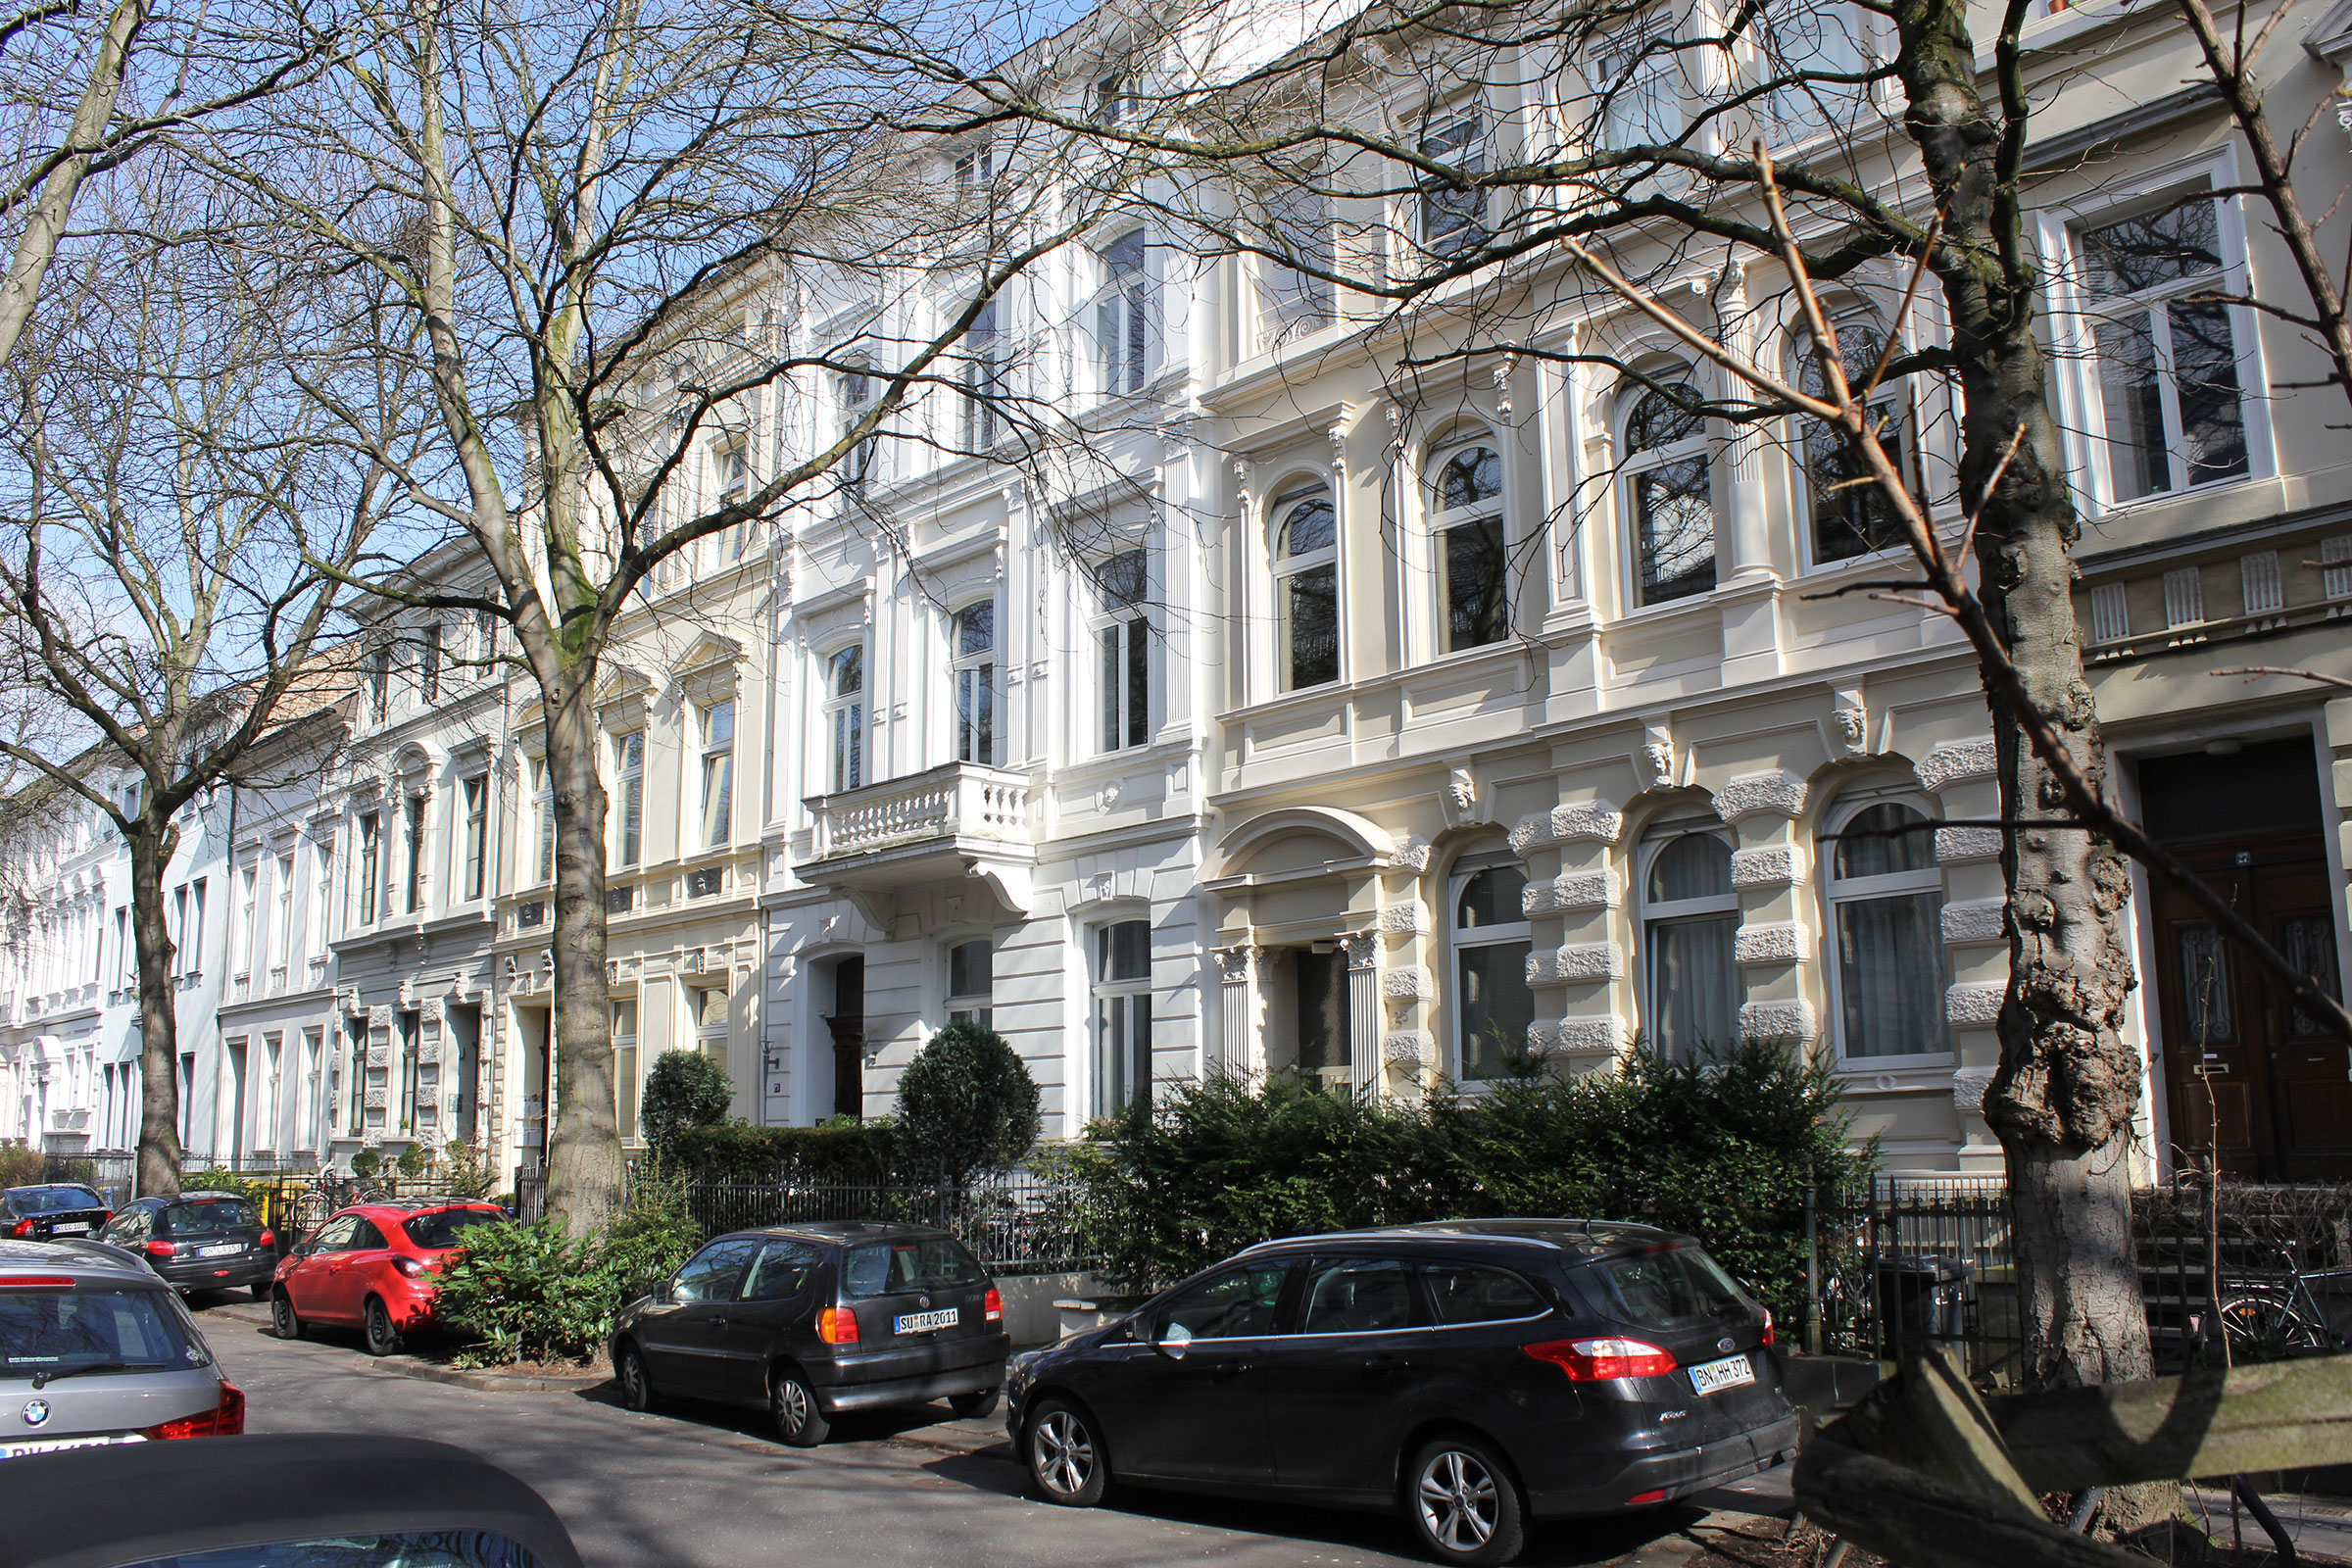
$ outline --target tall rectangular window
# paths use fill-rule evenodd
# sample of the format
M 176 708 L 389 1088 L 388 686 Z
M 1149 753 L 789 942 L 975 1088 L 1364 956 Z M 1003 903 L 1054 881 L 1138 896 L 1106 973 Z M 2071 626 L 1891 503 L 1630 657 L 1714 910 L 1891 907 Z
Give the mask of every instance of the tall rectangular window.
M 1421 248 L 1434 258 L 1450 259 L 1479 250 L 1489 239 L 1487 193 L 1483 187 L 1467 182 L 1487 172 L 1487 156 L 1483 114 L 1474 108 L 1433 119 L 1424 130 L 1418 147 L 1424 157 L 1453 172 L 1455 178 L 1424 174 L 1418 200 L 1418 231 Z
M 634 999 L 622 999 L 612 1002 L 612 1035 L 613 1044 L 616 1131 L 623 1144 L 636 1142 L 639 1136 L 639 1115 L 641 1097 L 639 1078 L 639 1051 L 636 1003 Z
M 126 906 L 117 906 L 114 916 L 114 932 L 116 959 L 114 981 L 115 989 L 127 989 L 130 985 L 132 947 L 128 923 L 129 911 Z
M 739 441 L 722 446 L 713 456 L 714 490 L 720 509 L 742 507 L 749 496 L 748 448 Z M 742 559 L 747 549 L 749 533 L 748 520 L 739 518 L 729 523 L 711 536 L 713 569 L 721 569 Z
M 1102 280 L 1096 309 L 1096 331 L 1105 392 L 1112 395 L 1138 394 L 1146 383 L 1148 367 L 1150 291 L 1144 231 L 1138 228 L 1111 240 L 1099 253 Z
M 948 952 L 947 1008 L 949 1021 L 966 1023 L 983 1030 L 993 1029 L 993 943 L 982 937 L 952 946 Z
M 861 367 L 838 372 L 834 381 L 839 436 L 844 440 L 869 415 L 879 398 L 879 382 L 871 371 Z M 877 440 L 870 434 L 851 448 L 842 461 L 842 477 L 852 487 L 863 485 L 874 473 Z
M 832 654 L 826 663 L 826 721 L 829 733 L 828 792 L 836 793 L 859 788 L 863 781 L 863 647 L 855 645 Z
M 486 851 L 488 775 L 474 775 L 461 781 L 461 807 L 464 816 L 460 884 L 466 901 L 477 901 L 484 897 L 486 881 Z
M 308 956 L 315 961 L 324 959 L 330 935 L 330 918 L 333 861 L 332 838 L 317 841 L 313 848 L 312 892 L 306 916 L 308 925 L 306 948 Z
M 319 1090 L 318 1077 L 322 1057 L 323 1034 L 319 1028 L 304 1030 L 297 1072 L 292 1091 L 297 1097 L 295 1103 L 295 1149 L 303 1151 L 314 1151 L 318 1143 L 317 1108 Z
M 1259 348 L 1272 349 L 1328 325 L 1336 317 L 1335 292 L 1328 275 L 1336 270 L 1331 203 L 1321 191 L 1304 186 L 1289 186 L 1267 199 L 1264 244 L 1275 256 L 1261 259 L 1258 270 L 1260 298 Z
M 1454 993 L 1451 1009 L 1455 1026 L 1454 1076 L 1464 1083 L 1506 1076 L 1526 1054 L 1535 1006 L 1525 968 L 1531 950 L 1530 926 L 1522 906 L 1526 877 L 1516 864 L 1506 861 L 1480 866 L 1476 861 L 1457 866 L 1453 888 Z
M 1272 545 L 1278 645 L 1276 653 L 1280 690 L 1297 690 L 1336 681 L 1340 674 L 1340 625 L 1336 552 L 1337 514 L 1330 487 L 1319 481 L 1277 498 Z
M 190 934 L 188 939 L 189 970 L 192 975 L 202 969 L 207 902 L 207 878 L 197 878 L 190 885 Z
M 708 848 L 726 845 L 732 837 L 732 794 L 735 705 L 731 700 L 715 703 L 703 710 L 702 816 L 702 844 Z
M 229 965 L 232 974 L 246 974 L 256 965 L 255 939 L 257 925 L 258 862 L 241 867 L 237 874 L 238 906 L 231 933 L 232 950 Z
M 957 612 L 954 618 L 953 675 L 956 695 L 956 760 L 994 766 L 998 762 L 996 668 L 995 656 L 996 608 L 993 601 L 984 601 Z
M 358 852 L 360 879 L 359 920 L 361 924 L 373 924 L 379 916 L 380 815 L 374 811 L 360 816 Z
M 1439 568 L 1440 608 L 1445 652 L 1460 651 L 1501 641 L 1509 632 L 1507 531 L 1503 514 L 1502 466 L 1498 453 L 1482 438 L 1443 456 L 1431 497 L 1431 527 Z
M 1146 920 L 1109 923 L 1097 928 L 1095 945 L 1093 1113 L 1098 1116 L 1112 1115 L 1151 1094 L 1152 1020 L 1150 926 Z
M 290 850 L 275 857 L 271 865 L 275 910 L 268 960 L 273 968 L 282 969 L 289 965 L 292 955 L 294 889 L 294 856 Z
M 1141 549 L 1119 553 L 1102 562 L 1097 571 L 1097 587 L 1102 608 L 1095 629 L 1098 652 L 1098 742 L 1100 751 L 1109 752 L 1147 743 L 1151 727 L 1151 627 L 1147 610 L 1148 557 Z
M 624 867 L 637 866 L 642 857 L 644 791 L 644 731 L 640 729 L 612 737 L 618 805 L 614 825 L 614 863 Z
M 2213 201 L 2192 200 L 2158 212 L 2083 230 L 2079 238 L 2087 314 L 2092 318 L 2099 412 L 2111 494 L 2118 502 L 2244 475 L 2250 470 L 2230 306 L 2192 297 L 2224 288 L 2221 228 Z
M 368 708 L 371 720 L 380 724 L 387 718 L 390 688 L 392 652 L 388 645 L 378 645 L 370 651 L 368 660 Z
M 440 692 L 443 646 L 443 628 L 439 622 L 427 624 L 422 630 L 418 656 L 418 690 L 420 702 L 427 705 L 437 702 Z
M 552 777 L 548 761 L 544 758 L 532 761 L 534 783 L 533 804 L 537 852 L 535 861 L 534 882 L 552 883 L 555 873 L 555 817 L 552 790 Z
M 423 909 L 426 860 L 425 848 L 425 819 L 426 798 L 422 791 L 407 794 L 403 802 L 404 912 L 415 913 Z
M 994 297 L 982 304 L 965 331 L 958 376 L 963 392 L 962 418 L 962 445 L 967 452 L 983 452 L 993 444 L 1003 428 L 1002 401 L 1005 388 L 1004 343 L 999 328 L 999 305 Z
M 698 1050 L 724 1065 L 727 1061 L 730 1024 L 730 993 L 725 985 L 692 988 L 689 993 L 694 1015 L 693 1020 Z
M 1595 55 L 1590 74 L 1592 87 L 1598 100 L 1598 121 L 1594 139 L 1603 151 L 1622 151 L 1671 142 L 1681 128 L 1679 55 L 1664 24 L 1650 23 L 1626 28 L 1605 43 Z

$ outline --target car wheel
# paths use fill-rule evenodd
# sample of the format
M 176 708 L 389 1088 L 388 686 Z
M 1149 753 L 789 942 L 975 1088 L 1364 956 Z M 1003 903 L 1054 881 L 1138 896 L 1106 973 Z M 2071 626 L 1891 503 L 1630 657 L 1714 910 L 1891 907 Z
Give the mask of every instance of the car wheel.
M 1023 1448 L 1029 1475 L 1043 1499 L 1061 1506 L 1088 1507 L 1101 1503 L 1108 1489 L 1109 1473 L 1105 1452 L 1097 1435 L 1091 1414 L 1064 1399 L 1050 1397 L 1039 1401 L 1027 1424 Z
M 1422 1544 L 1439 1561 L 1470 1568 L 1490 1568 L 1515 1559 L 1524 1544 L 1524 1517 L 1517 1487 L 1497 1453 L 1484 1441 L 1465 1436 L 1448 1436 L 1425 1444 L 1413 1457 L 1407 1472 L 1404 1506 Z
M 622 1404 L 629 1410 L 643 1412 L 654 1408 L 659 1398 L 641 1352 L 634 1344 L 622 1344 L 615 1355 L 615 1376 Z
M 951 1396 L 948 1402 L 956 1415 L 963 1419 L 976 1419 L 988 1417 L 996 1410 L 1000 1397 L 1000 1390 L 990 1389 Z
M 797 1369 L 779 1368 L 771 1380 L 770 1409 L 779 1437 L 786 1445 L 798 1447 L 815 1447 L 824 1442 L 830 1431 L 831 1421 L 823 1412 L 815 1393 Z
M 303 1332 L 303 1326 L 288 1293 L 281 1289 L 271 1295 L 271 1328 L 276 1337 L 286 1340 L 301 1339 Z
M 364 1322 L 365 1348 L 369 1355 L 379 1357 L 395 1353 L 401 1347 L 401 1337 L 381 1299 L 370 1296 L 366 1304 Z

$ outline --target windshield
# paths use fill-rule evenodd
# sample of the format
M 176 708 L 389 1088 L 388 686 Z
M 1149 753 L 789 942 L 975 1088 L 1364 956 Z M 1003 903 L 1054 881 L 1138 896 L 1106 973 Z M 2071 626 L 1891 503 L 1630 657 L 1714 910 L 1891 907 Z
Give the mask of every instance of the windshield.
M 159 1214 L 157 1234 L 178 1236 L 209 1234 L 259 1227 L 259 1217 L 251 1204 L 239 1199 L 205 1199 L 171 1204 Z
M 210 1357 L 169 1303 L 169 1293 L 162 1289 L 21 1289 L 0 1281 L 0 1377 L 20 1378 L 44 1373 L 55 1376 L 117 1361 L 140 1370 L 180 1369 L 208 1364 Z
M 145 1560 L 128 1568 L 539 1568 L 539 1561 L 527 1548 L 501 1534 L 476 1530 L 377 1535 L 364 1534 L 223 1548 Z
M 930 1291 L 981 1283 L 984 1273 L 964 1249 L 951 1238 L 937 1237 L 887 1243 L 870 1243 L 851 1248 L 846 1254 L 843 1273 L 845 1294 L 854 1298 L 905 1292 Z
M 445 1249 L 466 1245 L 462 1232 L 477 1226 L 503 1223 L 506 1217 L 501 1210 L 486 1208 L 455 1208 L 412 1217 L 404 1222 L 403 1229 L 413 1243 L 421 1249 Z
M 71 1212 L 104 1208 L 105 1204 L 93 1192 L 77 1187 L 37 1187 L 12 1191 L 9 1195 L 10 1205 L 20 1215 Z
M 1748 1311 L 1748 1303 L 1721 1268 L 1696 1246 L 1680 1246 L 1597 1260 L 1590 1270 L 1599 1281 L 1612 1317 L 1652 1329 L 1669 1331 L 1702 1326 L 1725 1316 Z

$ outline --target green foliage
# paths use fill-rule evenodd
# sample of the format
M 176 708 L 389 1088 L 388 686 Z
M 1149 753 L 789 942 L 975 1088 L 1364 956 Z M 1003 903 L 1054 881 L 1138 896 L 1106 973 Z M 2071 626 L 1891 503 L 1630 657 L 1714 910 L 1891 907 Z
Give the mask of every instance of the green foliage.
M 442 1184 L 450 1196 L 470 1199 L 487 1198 L 498 1179 L 481 1152 L 464 1140 L 452 1139 L 445 1147 Z
M 32 1186 L 42 1181 L 47 1159 L 43 1153 L 21 1143 L 0 1144 L 0 1187 Z
M 1558 1216 L 1639 1221 L 1693 1235 L 1789 1323 L 1801 1316 L 1805 1256 L 1802 1213 L 1807 1179 L 1831 1189 L 1858 1180 L 1876 1156 L 1848 1150 L 1837 1083 L 1829 1069 L 1777 1047 L 1751 1044 L 1695 1064 L 1637 1055 L 1622 1075 L 1553 1077 L 1539 1066 L 1472 1095 L 1444 1090 L 1419 1102 L 1367 1099 L 1277 1077 L 1258 1085 L 1224 1076 L 1173 1087 L 1159 1100 L 1104 1121 L 1063 1158 L 1091 1195 L 1097 1247 L 1114 1277 L 1138 1284 L 1165 1283 L 1264 1238 L 1453 1217 Z
M 474 1364 L 561 1360 L 587 1361 L 602 1351 L 618 1310 L 654 1283 L 667 1277 L 699 1246 L 702 1234 L 685 1212 L 683 1183 L 656 1176 L 633 1181 L 628 1203 L 608 1225 L 575 1242 L 555 1222 L 475 1227 L 464 1233 L 469 1245 L 442 1266 L 436 1306 L 444 1321 L 481 1341 L 464 1358 Z
M 182 1175 L 180 1186 L 181 1192 L 228 1192 L 238 1194 L 259 1207 L 268 1203 L 274 1190 L 271 1182 L 252 1179 L 226 1169 L 215 1167 Z
M 412 1143 L 402 1150 L 395 1164 L 403 1177 L 414 1179 L 423 1175 L 427 1165 L 427 1154 L 422 1145 Z
M 737 1121 L 683 1130 L 669 1161 L 700 1179 L 715 1181 L 759 1181 L 772 1178 L 817 1183 L 887 1186 L 898 1179 L 899 1142 L 895 1121 L 883 1119 L 808 1127 L 760 1127 Z
M 1038 1088 L 1016 1052 L 996 1032 L 958 1021 L 938 1032 L 904 1070 L 899 1084 L 898 1120 L 903 1152 L 909 1164 L 934 1172 L 952 1186 L 962 1187 L 975 1175 L 1014 1164 L 1034 1148 L 1041 1124 Z
M 382 1164 L 380 1155 L 374 1150 L 363 1149 L 353 1155 L 350 1162 L 350 1169 L 353 1175 L 362 1178 L 370 1178 L 376 1175 Z
M 662 1053 L 649 1069 L 641 1102 L 640 1122 L 647 1145 L 659 1158 L 669 1158 L 685 1129 L 721 1124 L 733 1098 L 733 1087 L 720 1063 L 700 1052 L 675 1050 Z

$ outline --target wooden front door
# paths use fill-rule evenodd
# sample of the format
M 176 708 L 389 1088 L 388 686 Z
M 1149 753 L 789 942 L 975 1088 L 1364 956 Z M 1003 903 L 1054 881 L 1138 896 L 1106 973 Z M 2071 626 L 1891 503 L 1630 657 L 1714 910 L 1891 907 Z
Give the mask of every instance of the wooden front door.
M 2157 996 L 2166 1046 L 2164 1067 L 2177 1155 L 2209 1156 L 2218 1121 L 2221 1162 L 2231 1173 L 2259 1181 L 2352 1179 L 2352 1051 L 2328 1036 L 2241 953 L 2220 938 L 2209 916 L 2183 894 L 2160 883 L 2155 890 Z M 2284 954 L 2334 991 L 2338 986 L 2330 877 L 2320 839 L 2307 833 L 2180 848 L 2179 854 Z

